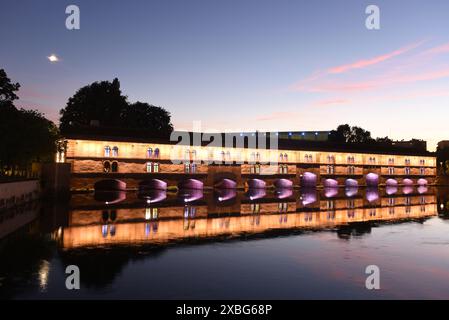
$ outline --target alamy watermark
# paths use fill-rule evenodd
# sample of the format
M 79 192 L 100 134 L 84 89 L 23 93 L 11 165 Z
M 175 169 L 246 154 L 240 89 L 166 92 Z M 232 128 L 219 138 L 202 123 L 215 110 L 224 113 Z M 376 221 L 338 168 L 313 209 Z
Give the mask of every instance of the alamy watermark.
M 380 288 L 380 268 L 376 265 L 368 265 L 365 269 L 365 274 L 369 276 L 365 279 L 365 285 L 366 289 L 371 290 L 379 290 Z

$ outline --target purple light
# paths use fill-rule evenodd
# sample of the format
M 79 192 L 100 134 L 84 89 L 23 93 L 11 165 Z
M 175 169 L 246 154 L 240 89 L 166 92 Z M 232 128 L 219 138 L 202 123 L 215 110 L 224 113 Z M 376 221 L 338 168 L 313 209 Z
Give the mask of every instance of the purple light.
M 94 194 L 94 199 L 97 201 L 103 202 L 108 205 L 111 204 L 115 204 L 120 202 L 126 199 L 126 192 L 124 191 L 98 191 L 96 190 Z
M 180 189 L 178 193 L 178 197 L 184 200 L 185 203 L 196 201 L 197 201 L 203 198 L 203 191 L 200 189 Z
M 317 175 L 313 173 L 309 172 L 305 172 L 302 177 L 301 182 L 302 182 L 302 186 L 307 187 L 315 187 L 317 183 Z
M 410 179 L 403 179 L 403 185 L 407 186 L 411 186 L 413 185 L 413 181 Z
M 324 183 L 324 187 L 333 188 L 339 187 L 338 186 L 338 181 L 334 179 L 325 179 L 323 185 Z
M 234 181 L 230 179 L 225 178 L 223 179 L 222 179 L 217 183 L 215 185 L 216 188 L 223 189 L 234 189 L 237 187 L 237 183 Z
M 139 197 L 146 199 L 148 204 L 152 203 L 155 203 L 160 202 L 166 199 L 167 195 L 165 190 L 160 190 L 154 189 L 156 190 L 149 190 L 145 192 L 141 192 L 139 193 Z
M 391 179 L 387 179 L 386 182 L 386 186 L 397 186 L 398 184 L 397 180 L 393 179 L 389 178 Z
M 352 197 L 356 195 L 357 195 L 358 191 L 358 188 L 356 187 L 347 187 L 345 191 L 345 195 L 348 197 Z
M 392 195 L 396 193 L 397 193 L 398 189 L 397 186 L 389 185 L 391 186 L 387 186 L 386 189 L 386 194 L 388 195 Z
M 377 189 L 367 189 L 366 192 L 366 197 L 367 201 L 371 203 L 378 200 L 379 198 L 379 193 Z
M 260 179 L 251 179 L 247 181 L 248 187 L 250 189 L 265 189 L 266 187 L 266 182 Z
M 275 187 L 280 189 L 291 188 L 293 187 L 293 182 L 287 179 L 278 179 L 274 181 L 274 185 Z
M 338 188 L 332 187 L 325 187 L 324 190 L 324 194 L 326 198 L 330 198 L 334 197 L 338 195 Z
M 203 182 L 195 179 L 186 179 L 184 180 L 179 182 L 178 184 L 178 188 L 181 189 L 189 189 L 202 190 L 204 185 Z
M 403 194 L 407 195 L 412 193 L 413 191 L 413 186 L 406 185 L 408 186 L 404 186 L 402 190 Z
M 251 200 L 255 200 L 260 199 L 266 196 L 266 192 L 265 189 L 249 189 L 247 193 L 248 198 Z
M 222 202 L 230 200 L 236 197 L 237 195 L 237 193 L 235 189 L 218 189 L 220 190 L 216 190 L 217 198 L 219 202 Z
M 277 199 L 285 199 L 291 197 L 293 194 L 293 190 L 291 189 L 276 189 L 275 191 L 275 195 Z
M 114 179 L 108 179 L 104 180 L 101 180 L 97 182 L 93 185 L 95 190 L 109 191 L 126 191 L 126 183 L 120 180 Z
M 428 183 L 429 182 L 425 179 L 422 178 L 418 180 L 417 183 L 418 185 L 423 186 L 427 185 Z
M 304 190 L 301 195 L 302 203 L 305 206 L 315 203 L 317 200 L 317 194 L 315 189 L 307 189 L 309 190 Z
M 347 179 L 345 182 L 346 187 L 352 187 L 350 188 L 358 187 L 358 181 L 354 179 Z
M 419 194 L 422 194 L 427 193 L 428 189 L 428 187 L 423 185 L 419 186 L 417 189 Z
M 139 188 L 142 189 L 147 189 L 166 190 L 167 188 L 167 183 L 164 181 L 157 179 L 149 179 L 151 180 L 146 180 L 139 183 Z
M 374 173 L 368 173 L 366 176 L 366 182 L 367 186 L 378 186 L 379 182 L 379 175 Z

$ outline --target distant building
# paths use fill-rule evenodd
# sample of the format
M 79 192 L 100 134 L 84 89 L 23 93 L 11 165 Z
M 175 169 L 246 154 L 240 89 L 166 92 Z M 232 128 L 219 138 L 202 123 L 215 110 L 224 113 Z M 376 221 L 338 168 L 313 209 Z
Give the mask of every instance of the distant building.
M 412 140 L 408 140 L 394 141 L 392 143 L 393 146 L 404 148 L 411 148 L 417 150 L 423 150 L 423 151 L 427 150 L 427 142 L 423 140 L 413 139 Z
M 293 140 L 316 141 L 328 141 L 329 137 L 330 131 L 281 131 L 277 132 L 250 132 L 230 133 L 228 134 L 235 135 L 239 135 L 244 137 L 255 136 L 256 134 L 273 135 L 277 135 L 278 139 L 285 140 Z

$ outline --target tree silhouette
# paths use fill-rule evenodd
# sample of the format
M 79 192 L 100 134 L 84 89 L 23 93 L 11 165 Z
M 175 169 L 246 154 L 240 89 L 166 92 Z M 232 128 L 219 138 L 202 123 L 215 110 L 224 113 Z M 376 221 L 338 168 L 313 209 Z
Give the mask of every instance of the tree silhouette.
M 66 107 L 60 111 L 60 129 L 62 134 L 72 134 L 70 133 L 127 136 L 152 137 L 168 137 L 173 130 L 170 113 L 163 108 L 154 106 L 143 102 L 129 103 L 126 96 L 121 93 L 119 80 L 116 78 L 111 82 L 107 81 L 95 82 L 80 89 L 68 100 Z

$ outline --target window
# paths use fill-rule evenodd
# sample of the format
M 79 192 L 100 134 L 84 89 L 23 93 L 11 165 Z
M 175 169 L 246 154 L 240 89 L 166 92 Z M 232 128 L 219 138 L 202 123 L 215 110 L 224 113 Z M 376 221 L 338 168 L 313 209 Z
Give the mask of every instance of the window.
M 280 165 L 279 168 L 279 173 L 282 174 L 288 174 L 288 166 L 286 165 Z
M 255 172 L 256 174 L 260 174 L 260 165 L 256 165 L 255 168 Z
M 156 148 L 154 151 L 154 156 L 155 158 L 159 158 L 160 152 L 159 148 Z
M 118 147 L 114 146 L 112 149 L 112 156 L 114 157 L 118 157 Z
M 260 161 L 260 153 L 256 153 L 256 161 Z
M 153 156 L 153 150 L 151 147 L 147 149 L 147 156 L 148 158 L 152 158 Z
M 355 174 L 355 167 L 353 166 L 349 166 L 348 169 L 348 174 L 352 175 Z
M 388 170 L 388 174 L 390 175 L 394 175 L 395 174 L 395 170 L 394 167 L 389 167 Z
M 327 168 L 327 174 L 334 174 L 334 166 L 332 165 L 328 165 Z
M 420 175 L 425 175 L 426 173 L 426 169 L 423 167 L 421 167 L 420 170 Z
M 284 161 L 284 155 L 281 153 L 279 157 L 279 161 L 282 162 Z
M 118 164 L 115 160 L 114 162 L 112 162 L 111 168 L 111 172 L 118 172 Z
M 197 156 L 196 150 L 192 150 L 191 154 L 191 158 L 194 162 L 196 160 L 196 156 Z
M 190 151 L 189 150 L 185 150 L 185 158 L 184 156 L 185 161 L 190 161 Z
M 389 166 L 390 165 L 394 165 L 394 158 L 389 158 L 388 161 Z
M 410 165 L 411 163 L 410 159 L 405 159 L 405 165 Z
M 185 173 L 190 173 L 190 163 L 185 163 L 185 168 L 184 169 Z
M 196 171 L 197 165 L 194 163 L 192 163 L 191 166 L 191 173 L 196 173 Z
M 103 164 L 103 169 L 105 173 L 107 173 L 111 171 L 111 165 L 109 161 L 105 161 Z
M 348 156 L 347 159 L 347 163 L 352 164 L 356 163 L 355 162 L 355 160 L 354 156 Z
M 330 163 L 334 163 L 335 161 L 335 157 L 332 155 L 328 155 L 327 158 L 327 162 Z
M 110 157 L 110 154 L 111 150 L 109 146 L 106 146 L 104 149 L 104 156 L 106 157 Z
M 146 167 L 146 171 L 149 173 L 158 173 L 159 171 L 159 163 L 157 163 L 147 162 Z
M 286 161 L 287 163 L 288 159 L 288 156 L 285 152 L 284 157 L 284 161 Z
M 251 203 L 251 210 L 253 214 L 257 214 L 260 213 L 260 204 L 258 203 Z
M 394 206 L 395 204 L 395 198 L 388 198 L 388 205 L 390 206 Z
M 423 166 L 425 165 L 425 160 L 421 159 L 423 160 L 420 160 L 420 165 L 424 165 Z
M 405 169 L 405 173 L 406 175 L 410 175 L 411 170 L 409 169 L 411 168 L 407 167 Z

